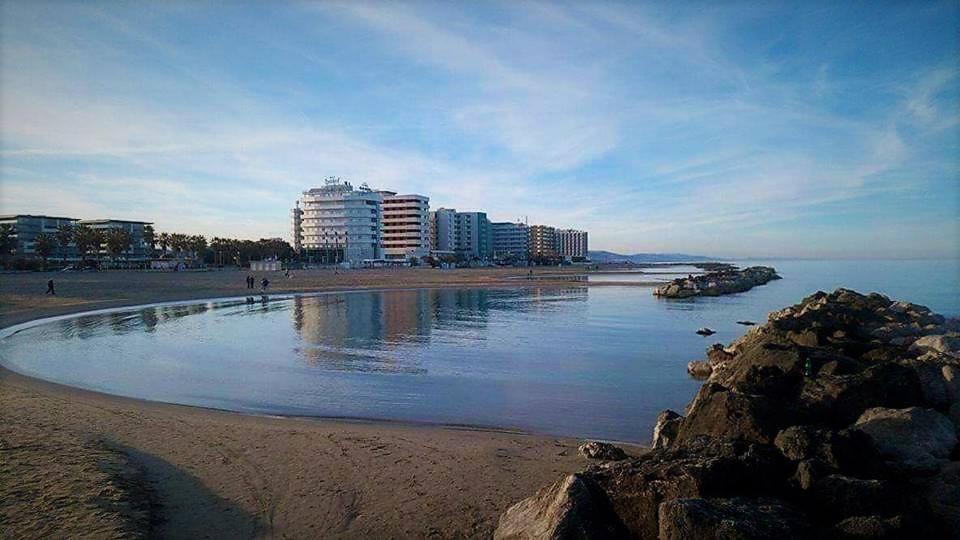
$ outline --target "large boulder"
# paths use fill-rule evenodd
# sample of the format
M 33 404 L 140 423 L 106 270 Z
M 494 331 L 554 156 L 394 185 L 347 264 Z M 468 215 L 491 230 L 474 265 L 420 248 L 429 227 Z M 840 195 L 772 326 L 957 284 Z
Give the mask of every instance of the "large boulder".
M 855 516 L 847 518 L 834 525 L 832 533 L 836 537 L 842 539 L 886 539 L 901 538 L 903 534 L 902 519 L 898 516 L 887 518 L 875 515 L 866 515 L 862 516 Z
M 628 538 L 627 531 L 614 513 L 604 492 L 590 479 L 578 474 L 572 474 L 555 483 L 540 490 L 535 495 L 512 506 L 501 516 L 494 534 L 494 539 L 549 539 L 553 540 L 570 539 L 604 539 Z
M 791 419 L 785 416 L 784 408 L 766 396 L 743 394 L 729 390 L 719 384 L 707 383 L 702 387 L 681 424 L 676 440 L 681 443 L 692 440 L 700 436 L 722 437 L 762 443 L 771 442 L 778 429 L 791 423 Z
M 960 539 L 960 462 L 954 461 L 942 465 L 937 475 L 923 479 L 919 489 L 913 490 L 920 498 L 924 509 L 931 519 L 930 528 L 944 538 Z
M 902 409 L 891 409 L 878 407 L 865 411 L 855 423 L 855 428 L 868 436 L 877 451 L 894 469 L 912 472 L 928 472 L 937 470 L 942 463 L 948 459 L 957 443 L 956 429 L 948 418 L 934 410 L 917 407 Z
M 779 432 L 774 440 L 774 444 L 787 459 L 793 462 L 808 462 L 805 467 L 823 471 L 834 471 L 843 470 L 862 475 L 872 475 L 879 469 L 877 458 L 869 437 L 857 430 L 835 430 L 810 426 L 792 426 Z
M 661 503 L 659 510 L 659 540 L 685 540 L 693 538 L 709 538 L 737 540 L 780 538 L 814 538 L 813 530 L 802 513 L 779 500 L 766 498 L 756 499 L 733 498 L 729 499 L 701 499 L 681 498 Z
M 579 446 L 578 453 L 582 456 L 589 459 L 605 460 L 610 461 L 622 460 L 628 457 L 622 449 L 612 444 L 598 441 L 590 441 Z
M 855 421 L 865 410 L 875 407 L 902 408 L 925 403 L 921 383 L 915 369 L 896 363 L 882 363 L 870 367 L 858 374 L 835 376 L 819 376 L 805 379 L 797 400 L 799 418 L 809 423 L 823 422 L 838 426 L 845 426 Z
M 889 481 L 874 479 L 861 479 L 837 474 L 833 474 L 814 480 L 807 493 L 806 505 L 812 509 L 811 513 L 821 519 L 827 518 L 838 519 L 854 515 L 880 514 L 885 516 L 896 513 L 901 504 L 900 495 Z
M 672 446 L 663 450 L 655 450 L 640 458 L 619 462 L 607 467 L 596 467 L 585 473 L 606 491 L 616 513 L 634 538 L 656 538 L 659 528 L 658 508 L 662 502 L 678 498 L 760 496 L 776 492 L 782 488 L 782 481 L 788 473 L 788 465 L 773 447 L 707 437 L 701 437 L 680 446 Z
M 951 356 L 956 358 L 960 358 L 960 335 L 952 333 L 940 335 L 928 335 L 919 338 L 912 343 L 911 348 L 924 352 L 935 352 Z
M 674 411 L 667 409 L 659 413 L 657 417 L 657 421 L 654 428 L 651 449 L 661 449 L 670 446 L 676 438 L 683 419 L 683 417 Z

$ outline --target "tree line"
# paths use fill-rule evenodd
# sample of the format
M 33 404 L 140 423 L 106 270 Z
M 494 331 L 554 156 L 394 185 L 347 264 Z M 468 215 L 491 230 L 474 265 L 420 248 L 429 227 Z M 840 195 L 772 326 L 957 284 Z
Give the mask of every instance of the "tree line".
M 148 258 L 189 258 L 200 263 L 223 265 L 233 264 L 240 265 L 251 261 L 275 258 L 279 260 L 290 260 L 296 258 L 296 254 L 287 242 L 277 239 L 246 240 L 214 237 L 209 241 L 202 235 L 162 232 L 157 234 L 151 225 L 145 225 L 143 233 L 143 242 Z M 83 224 L 61 224 L 54 233 L 41 232 L 34 239 L 34 250 L 45 268 L 49 259 L 59 247 L 63 264 L 66 264 L 68 247 L 74 246 L 81 265 L 86 266 L 88 259 L 100 260 L 103 250 L 115 263 L 125 256 L 132 246 L 132 236 L 127 230 L 119 228 L 96 229 Z M 16 228 L 8 224 L 0 225 L 0 253 L 7 257 L 16 247 Z

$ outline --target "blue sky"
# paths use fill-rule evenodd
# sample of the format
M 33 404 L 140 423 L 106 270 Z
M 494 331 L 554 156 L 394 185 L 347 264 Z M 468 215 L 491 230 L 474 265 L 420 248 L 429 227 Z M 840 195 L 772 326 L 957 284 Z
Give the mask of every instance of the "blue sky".
M 400 2 L 0 2 L 0 9 L 0 211 L 152 220 L 163 230 L 238 237 L 289 236 L 289 211 L 299 193 L 333 174 L 383 188 L 429 195 L 432 205 L 486 211 L 493 220 L 516 220 L 587 229 L 593 248 L 624 252 L 677 251 L 724 256 L 876 257 L 960 257 L 960 9 L 956 2 L 672 2 L 668 3 Z

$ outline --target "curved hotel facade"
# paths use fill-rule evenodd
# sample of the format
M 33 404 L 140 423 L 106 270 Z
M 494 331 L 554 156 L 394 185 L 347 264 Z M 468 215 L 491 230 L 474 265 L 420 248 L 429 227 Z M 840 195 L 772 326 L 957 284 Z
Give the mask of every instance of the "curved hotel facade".
M 383 253 L 383 244 L 381 232 L 383 196 L 365 185 L 356 190 L 349 182 L 342 181 L 338 178 L 326 178 L 324 187 L 311 189 L 303 193 L 292 213 L 294 249 L 304 257 L 317 262 L 331 263 L 348 262 L 356 263 L 366 259 L 380 259 Z

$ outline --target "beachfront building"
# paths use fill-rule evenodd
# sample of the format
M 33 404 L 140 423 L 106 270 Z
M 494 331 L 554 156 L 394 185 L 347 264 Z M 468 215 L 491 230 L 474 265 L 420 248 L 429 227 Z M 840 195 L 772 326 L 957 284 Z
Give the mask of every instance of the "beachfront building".
M 34 245 L 37 236 L 42 233 L 54 236 L 61 225 L 74 226 L 78 220 L 72 218 L 41 215 L 18 214 L 0 216 L 0 226 L 5 225 L 9 226 L 11 231 L 10 251 L 17 257 L 32 257 L 36 256 Z M 51 259 L 76 259 L 76 248 L 72 243 L 64 249 L 57 244 L 56 248 L 50 256 Z
M 586 231 L 571 229 L 559 229 L 555 231 L 555 247 L 558 256 L 568 259 L 584 259 L 587 257 L 588 245 L 588 235 Z
M 548 259 L 557 257 L 555 231 L 556 228 L 544 225 L 534 225 L 529 227 L 529 250 L 530 258 L 535 259 Z
M 77 224 L 101 231 L 103 234 L 112 229 L 120 229 L 126 231 L 129 236 L 130 243 L 121 256 L 128 261 L 145 261 L 151 258 L 150 246 L 145 239 L 145 228 L 153 222 L 147 222 L 112 219 L 96 219 L 94 220 L 80 220 Z M 110 256 L 106 241 L 103 241 L 96 256 L 100 258 L 106 258 Z
M 512 260 L 517 261 L 525 261 L 528 256 L 530 228 L 524 223 L 502 222 L 491 222 L 493 258 L 500 261 Z
M 419 259 L 430 254 L 430 224 L 429 197 L 413 194 L 401 195 L 388 191 L 381 191 L 383 202 L 382 212 L 383 218 L 382 233 L 384 250 L 384 258 L 406 260 L 413 258 Z
M 490 223 L 485 212 L 456 212 L 456 251 L 459 256 L 467 260 L 478 259 L 485 260 L 492 257 L 492 231 Z
M 348 262 L 355 265 L 367 259 L 381 259 L 384 251 L 381 233 L 383 216 L 382 212 L 383 196 L 364 184 L 356 189 L 349 183 L 337 177 L 328 177 L 323 187 L 311 189 L 303 193 L 292 212 L 293 244 L 301 258 L 310 262 L 333 263 Z
M 457 229 L 456 210 L 444 208 L 440 208 L 435 211 L 430 211 L 430 224 L 431 254 L 437 257 L 450 256 L 454 256 L 456 252 L 457 234 Z

